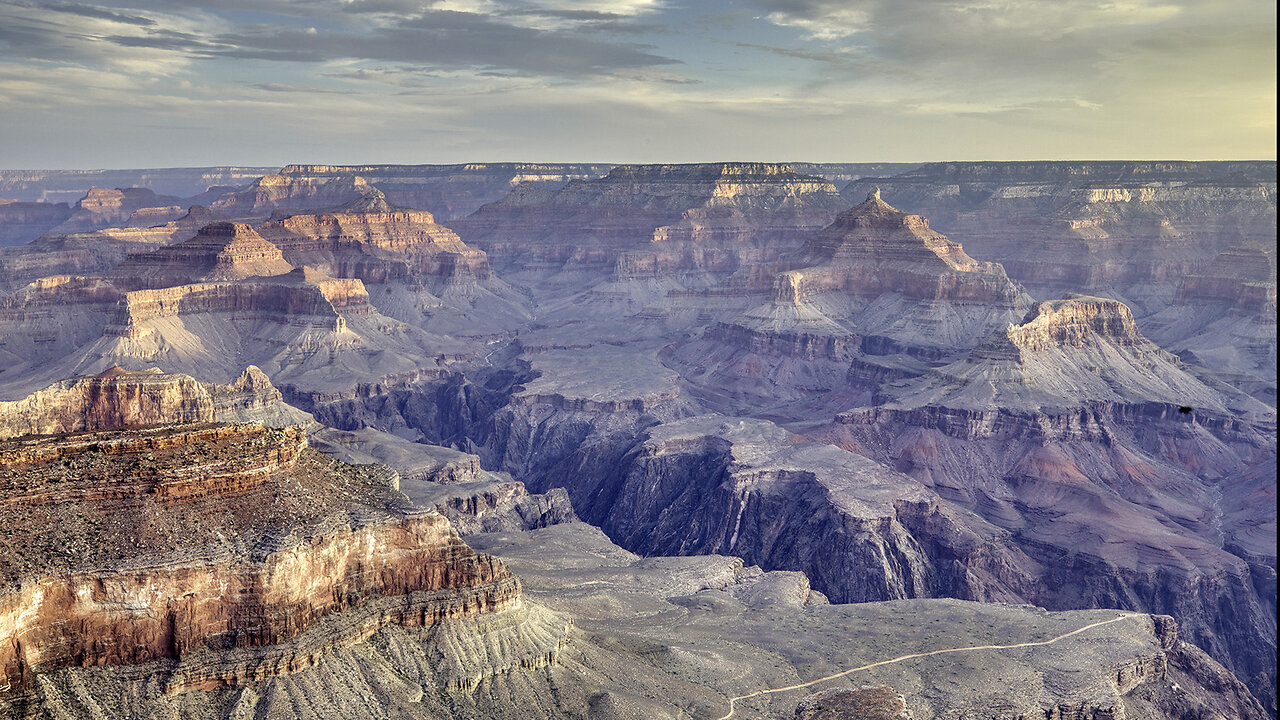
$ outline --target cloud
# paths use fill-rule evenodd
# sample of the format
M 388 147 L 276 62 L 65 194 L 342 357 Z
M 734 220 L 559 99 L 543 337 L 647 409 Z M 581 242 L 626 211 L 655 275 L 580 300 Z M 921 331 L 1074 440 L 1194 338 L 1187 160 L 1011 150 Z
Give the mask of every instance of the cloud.
M 668 160 L 761 156 L 883 160 L 970 156 L 1182 156 L 1275 154 L 1275 5 L 1261 0 L 753 0 L 701 9 L 696 4 L 645 0 L 200 0 L 0 0 L 0 110 L 7 128 L 3 162 L 15 152 L 156 152 L 166 165 L 180 161 L 162 148 L 172 142 L 205 162 L 273 163 L 344 152 L 352 163 L 426 152 L 423 161 L 538 156 L 549 159 Z M 139 128 L 164 128 L 153 143 Z M 70 143 L 70 136 L 118 140 Z

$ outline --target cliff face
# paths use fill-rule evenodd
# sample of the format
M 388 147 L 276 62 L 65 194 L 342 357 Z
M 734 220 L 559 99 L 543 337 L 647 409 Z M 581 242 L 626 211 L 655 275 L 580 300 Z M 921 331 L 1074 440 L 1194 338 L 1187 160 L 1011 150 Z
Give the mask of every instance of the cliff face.
M 66 203 L 20 202 L 0 201 L 0 246 L 19 245 L 29 242 L 57 226 L 70 217 L 72 210 Z
M 888 408 L 946 407 L 970 410 L 1039 411 L 1055 414 L 1090 403 L 1125 405 L 1159 404 L 1191 407 L 1202 417 L 1227 414 L 1227 399 L 1189 374 L 1177 359 L 1142 336 L 1128 307 L 1116 300 L 1070 295 L 1062 300 L 1038 302 L 1021 323 L 996 331 L 981 341 L 965 359 L 940 367 L 916 382 L 884 389 L 880 401 Z
M 929 165 L 893 178 L 865 179 L 850 184 L 843 192 L 850 200 L 877 184 L 904 206 L 929 215 L 945 231 L 974 252 L 1002 263 L 1011 275 L 1038 297 L 1052 297 L 1068 291 L 1102 294 L 1124 298 L 1144 316 L 1167 308 L 1181 275 L 1199 272 L 1224 248 L 1241 240 L 1275 241 L 1275 163 L 1175 163 L 1094 162 L 1090 163 L 962 163 Z
M 397 209 L 387 204 L 381 193 L 375 191 L 345 212 L 297 215 L 266 223 L 260 231 L 281 249 L 289 262 L 316 267 L 333 276 L 357 278 L 367 283 L 377 283 L 468 274 L 479 280 L 488 280 L 490 273 L 484 253 L 469 248 L 449 229 L 437 224 L 431 214 L 423 211 Z
M 187 240 L 195 236 L 198 230 L 215 220 L 207 209 L 199 205 L 191 207 L 182 218 L 149 227 L 128 227 L 106 228 L 89 232 L 45 235 L 30 243 L 0 252 L 0 265 L 5 277 L 0 287 L 17 288 L 40 278 L 57 275 L 79 275 L 95 273 L 110 269 L 125 260 L 128 255 L 148 252 L 163 246 Z
M 0 633 L 6 637 L 0 656 L 6 682 L 0 705 L 31 702 L 37 678 L 62 668 L 125 665 L 172 659 L 164 680 L 167 693 L 252 684 L 311 666 L 330 650 L 359 642 L 390 622 L 407 628 L 514 609 L 519 605 L 519 584 L 498 560 L 471 552 L 442 515 L 413 511 L 379 473 L 331 461 L 310 449 L 301 429 L 215 424 L 208 390 L 188 377 L 117 371 L 66 383 L 0 408 L 5 427 L 50 433 L 0 441 L 0 484 L 4 489 L 0 513 L 8 530 L 0 546 Z
M 600 180 L 574 181 L 555 192 L 520 188 L 506 198 L 452 224 L 467 242 L 485 249 L 499 266 L 574 268 L 600 267 L 606 274 L 624 251 L 640 254 L 657 272 L 694 271 L 733 272 L 747 260 L 776 258 L 780 252 L 796 246 L 805 234 L 827 223 L 844 204 L 829 181 L 796 173 L 789 166 L 758 163 L 726 163 L 722 164 L 618 166 Z
M 572 180 L 594 179 L 606 174 L 611 166 L 594 164 L 476 163 L 453 165 L 371 165 L 359 166 L 289 165 L 279 172 L 284 177 L 317 180 L 350 176 L 360 176 L 381 190 L 394 205 L 427 211 L 446 221 L 467 216 L 483 205 L 500 200 L 518 186 L 555 189 Z
M 338 207 L 361 197 L 368 191 L 369 186 L 364 177 L 346 175 L 334 177 L 303 177 L 281 174 L 268 174 L 257 179 L 246 189 L 227 193 L 210 204 L 212 210 L 226 217 L 239 218 L 263 218 L 269 216 L 275 211 L 296 211 Z
M 69 218 L 56 227 L 54 231 L 63 233 L 88 231 L 127 224 L 144 227 L 163 223 L 181 216 L 184 210 L 179 197 L 161 196 L 146 188 L 131 187 L 114 189 L 91 188 L 75 205 Z
M 1083 601 L 1101 606 L 1134 607 L 1175 615 L 1201 647 L 1238 672 L 1264 700 L 1270 682 L 1273 629 L 1266 617 L 1273 612 L 1274 550 L 1257 546 L 1252 529 L 1275 524 L 1274 508 L 1260 506 L 1241 512 L 1242 497 L 1255 497 L 1258 470 L 1274 461 L 1274 414 L 1264 405 L 1212 389 L 1188 373 L 1184 365 L 1143 337 L 1125 306 L 1112 300 L 1076 296 L 1038 304 L 1024 321 L 986 339 L 965 358 L 914 378 L 884 385 L 874 405 L 845 412 L 823 437 L 904 471 L 951 500 L 1014 534 L 1016 545 L 1042 565 L 1037 600 L 1052 608 Z M 1110 518 L 1103 533 L 1095 535 L 1099 513 Z M 1214 609 L 1226 605 L 1237 609 L 1227 616 Z M 1142 551 L 1123 550 L 1127 543 L 1141 543 Z
M 1273 408 L 1276 397 L 1276 262 L 1274 250 L 1252 241 L 1231 246 L 1218 255 L 1206 270 L 1181 278 L 1173 303 L 1167 308 L 1142 320 L 1149 335 L 1190 364 L 1212 371 L 1215 375 Z
M 813 236 L 793 257 L 776 264 L 775 268 L 796 268 L 774 274 L 770 301 L 708 325 L 699 337 L 673 344 L 663 358 L 709 396 L 727 395 L 734 401 L 718 405 L 728 412 L 752 413 L 759 407 L 798 418 L 812 410 L 808 405 L 784 409 L 782 400 L 848 404 L 869 395 L 880 379 L 851 371 L 852 363 L 874 356 L 890 377 L 918 374 L 921 363 L 934 362 L 972 347 L 982 336 L 1023 316 L 1032 301 L 996 264 L 974 261 L 961 247 L 930 229 L 927 219 L 895 210 L 874 191 L 862 204 L 840 215 L 836 221 Z M 747 289 L 764 279 L 751 274 L 744 282 Z
M 112 271 L 111 276 L 117 285 L 129 289 L 164 288 L 204 281 L 225 281 L 257 276 L 272 276 L 289 272 L 294 267 L 283 259 L 280 249 L 263 238 L 249 226 L 241 223 L 216 222 L 205 226 L 190 240 L 131 257 Z
M 100 375 L 64 381 L 17 401 L 0 402 L 0 439 L 26 435 L 45 435 L 172 423 L 212 422 L 214 418 L 213 402 L 207 390 L 189 376 L 164 374 L 158 371 L 144 372 L 129 372 L 113 367 Z

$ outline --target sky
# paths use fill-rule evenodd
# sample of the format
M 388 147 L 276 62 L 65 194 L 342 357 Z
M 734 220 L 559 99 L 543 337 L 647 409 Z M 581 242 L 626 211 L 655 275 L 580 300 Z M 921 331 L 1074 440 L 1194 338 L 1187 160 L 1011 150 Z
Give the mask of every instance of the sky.
M 442 0 L 127 0 L 109 3 L 0 0 L 0 168 L 69 168 L 515 161 L 631 163 L 748 160 L 833 162 L 1074 159 L 1275 159 L 1276 155 L 1276 3 L 1272 0 L 774 0 Z

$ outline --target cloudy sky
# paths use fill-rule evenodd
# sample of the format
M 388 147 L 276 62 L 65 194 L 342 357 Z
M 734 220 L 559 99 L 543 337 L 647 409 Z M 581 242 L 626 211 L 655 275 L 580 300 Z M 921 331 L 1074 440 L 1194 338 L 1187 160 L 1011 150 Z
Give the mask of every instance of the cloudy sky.
M 1276 146 L 1276 13 L 1274 0 L 734 0 L 442 0 L 126 0 L 109 3 L 0 0 L 0 167 L 132 167 L 291 163 L 438 163 L 500 160 L 630 162 L 743 160 L 906 161 L 961 159 L 1181 158 L 1275 158 Z

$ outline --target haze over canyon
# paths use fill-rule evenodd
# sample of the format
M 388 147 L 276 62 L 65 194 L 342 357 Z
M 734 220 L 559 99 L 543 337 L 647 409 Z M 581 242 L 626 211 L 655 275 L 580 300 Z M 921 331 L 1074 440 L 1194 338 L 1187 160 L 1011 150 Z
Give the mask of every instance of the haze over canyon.
M 5 717 L 226 719 L 501 718 L 892 720 L 1246 720 L 1276 718 L 1276 165 L 1274 160 L 1046 162 L 312 165 L 0 172 L 0 703 Z

